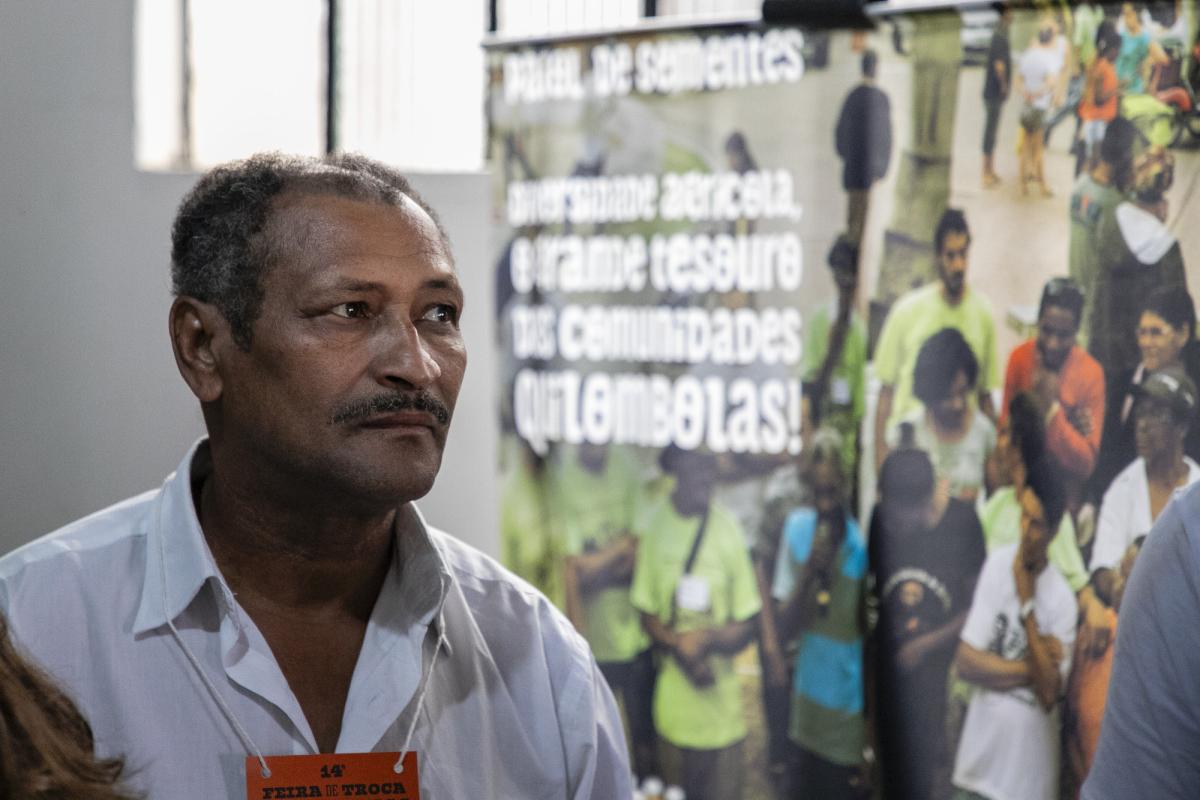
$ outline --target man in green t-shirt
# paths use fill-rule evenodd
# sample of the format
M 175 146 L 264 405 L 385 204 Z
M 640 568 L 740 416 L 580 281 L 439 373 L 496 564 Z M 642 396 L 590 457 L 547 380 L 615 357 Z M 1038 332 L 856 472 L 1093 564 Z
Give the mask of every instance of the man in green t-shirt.
M 550 497 L 555 529 L 561 533 L 565 553 L 564 586 L 566 615 L 587 640 L 605 678 L 624 711 L 634 771 L 640 777 L 656 772 L 654 733 L 650 705 L 654 677 L 649 638 L 642 627 L 640 617 L 630 602 L 630 581 L 639 544 L 632 526 L 641 491 L 640 468 L 625 450 L 616 446 L 585 444 L 566 449 L 554 472 Z
M 711 501 L 718 466 L 713 455 L 670 447 L 663 452 L 662 467 L 675 481 L 670 493 L 639 519 L 640 541 L 631 592 L 633 605 L 641 612 L 643 624 L 663 656 L 654 693 L 654 721 L 660 740 L 660 754 L 664 777 L 684 789 L 689 800 L 736 800 L 741 794 L 743 766 L 742 743 L 747 733 L 742 704 L 742 688 L 733 667 L 734 655 L 744 650 L 756 633 L 760 600 L 740 525 L 730 513 Z
M 888 454 L 887 433 L 907 415 L 920 406 L 913 393 L 913 370 L 920 347 L 932 334 L 947 327 L 959 330 L 973 351 L 979 366 L 978 394 L 980 411 L 994 421 L 996 417 L 990 393 L 999 386 L 999 369 L 995 352 L 995 325 L 990 305 L 985 298 L 967 287 L 966 274 L 971 236 L 962 210 L 949 208 L 942 215 L 935 230 L 934 243 L 939 281 L 910 291 L 896 301 L 885 321 L 874 357 L 874 370 L 881 383 L 874 424 L 875 463 L 877 471 Z

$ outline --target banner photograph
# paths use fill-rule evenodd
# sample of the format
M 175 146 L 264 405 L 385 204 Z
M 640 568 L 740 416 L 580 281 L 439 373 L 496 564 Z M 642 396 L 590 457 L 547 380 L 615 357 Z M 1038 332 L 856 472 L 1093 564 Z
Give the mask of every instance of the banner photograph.
M 1199 357 L 1193 296 L 1200 260 L 1200 122 L 1195 4 L 1090 4 L 895 13 L 863 31 L 753 26 L 704 27 L 497 46 L 490 49 L 488 103 L 501 427 L 501 545 L 504 564 L 547 594 L 585 637 L 619 703 L 637 781 L 645 798 L 1076 798 L 1095 761 L 1124 589 L 1149 529 L 1175 490 L 1200 479 Z

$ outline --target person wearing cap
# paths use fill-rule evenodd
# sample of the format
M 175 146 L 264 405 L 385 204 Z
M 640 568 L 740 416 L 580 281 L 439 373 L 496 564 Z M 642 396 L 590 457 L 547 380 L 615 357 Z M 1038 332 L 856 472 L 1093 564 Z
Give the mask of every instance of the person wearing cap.
M 1131 543 L 1139 536 L 1148 532 L 1176 489 L 1187 486 L 1200 480 L 1200 466 L 1184 454 L 1184 441 L 1189 427 L 1194 421 L 1197 395 L 1195 385 L 1180 368 L 1170 367 L 1152 374 L 1142 383 L 1135 409 L 1135 433 L 1138 458 L 1117 476 L 1104 496 L 1097 525 L 1096 539 L 1090 565 L 1093 584 L 1100 599 L 1112 606 L 1114 571 Z
M 1098 743 L 1081 795 L 1082 800 L 1125 800 L 1129 798 L 1166 798 L 1184 800 L 1200 796 L 1200 680 L 1200 625 L 1200 524 L 1200 490 L 1193 486 L 1177 494 L 1160 515 L 1143 544 L 1123 590 L 1113 601 L 1119 602 L 1119 625 Z
M 1101 435 L 1105 412 L 1105 376 L 1100 364 L 1076 343 L 1084 302 L 1083 292 L 1071 278 L 1055 277 L 1045 284 L 1039 306 L 1036 335 L 1015 348 L 1010 355 L 1005 377 L 1002 422 L 1014 397 L 1021 392 L 1029 392 L 1041 413 L 1045 429 L 1047 452 L 1065 479 L 1069 510 L 1076 511 L 1081 504 L 1084 485 L 1094 469 L 1101 444 Z
M 1087 492 L 1092 514 L 1115 477 L 1136 458 L 1134 405 L 1141 383 L 1152 373 L 1168 367 L 1184 369 L 1195 385 L 1200 385 L 1200 346 L 1195 337 L 1197 322 L 1194 302 L 1190 293 L 1171 287 L 1161 287 L 1151 292 L 1143 304 L 1135 332 L 1140 359 L 1136 366 L 1115 375 L 1107 375 L 1106 413 L 1099 455 Z M 1184 443 L 1184 453 L 1200 464 L 1200 425 L 1191 425 Z

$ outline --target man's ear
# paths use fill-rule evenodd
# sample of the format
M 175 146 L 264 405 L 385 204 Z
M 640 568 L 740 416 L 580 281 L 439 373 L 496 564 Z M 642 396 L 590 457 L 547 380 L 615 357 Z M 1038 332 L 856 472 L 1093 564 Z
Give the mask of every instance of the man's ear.
M 169 332 L 175 360 L 181 375 L 199 401 L 206 404 L 220 398 L 223 386 L 220 368 L 220 344 L 230 340 L 229 325 L 220 312 L 214 305 L 186 296 L 180 296 L 174 300 L 169 313 Z

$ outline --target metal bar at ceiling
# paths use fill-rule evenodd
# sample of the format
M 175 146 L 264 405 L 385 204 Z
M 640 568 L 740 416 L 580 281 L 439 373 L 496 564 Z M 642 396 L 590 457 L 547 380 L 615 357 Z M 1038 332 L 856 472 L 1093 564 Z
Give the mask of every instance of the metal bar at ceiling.
M 192 165 L 192 86 L 193 82 L 190 19 L 190 0 L 180 0 L 180 80 L 181 84 L 180 107 L 180 137 L 178 154 L 179 166 L 186 169 Z
M 326 51 L 326 67 L 325 150 L 326 154 L 336 153 L 338 146 L 338 90 L 339 80 L 338 75 L 340 66 L 338 54 L 339 30 L 339 0 L 327 0 Z

